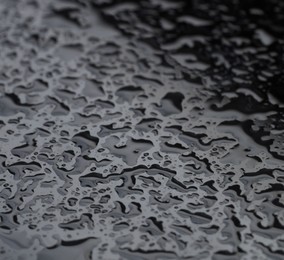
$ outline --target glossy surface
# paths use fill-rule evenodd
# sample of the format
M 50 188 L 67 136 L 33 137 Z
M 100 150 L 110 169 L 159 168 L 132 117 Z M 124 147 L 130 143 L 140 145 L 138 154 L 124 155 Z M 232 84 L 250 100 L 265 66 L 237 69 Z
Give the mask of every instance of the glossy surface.
M 42 260 L 61 259 L 110 259 L 284 259 L 284 173 L 283 62 L 284 4 L 280 1 L 233 1 L 232 5 L 224 1 L 169 1 L 163 0 L 129 1 L 96 0 L 92 1 L 0 0 L 0 251 L 0 259 Z

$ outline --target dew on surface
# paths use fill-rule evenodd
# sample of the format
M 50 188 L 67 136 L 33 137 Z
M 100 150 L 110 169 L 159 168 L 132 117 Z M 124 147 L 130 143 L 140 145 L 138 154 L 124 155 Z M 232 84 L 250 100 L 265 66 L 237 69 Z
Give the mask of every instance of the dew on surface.
M 0 5 L 0 260 L 99 259 L 117 260 L 122 259 L 283 259 L 284 235 L 284 119 L 283 62 L 284 4 L 280 1 L 221 1 L 145 0 L 141 1 L 97 0 L 23 0 L 15 1 L 1 0 Z

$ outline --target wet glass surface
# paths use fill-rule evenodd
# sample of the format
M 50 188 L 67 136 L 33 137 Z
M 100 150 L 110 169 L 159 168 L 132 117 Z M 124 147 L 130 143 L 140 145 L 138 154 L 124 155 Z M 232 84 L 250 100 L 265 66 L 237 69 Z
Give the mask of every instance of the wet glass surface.
M 0 232 L 0 260 L 49 260 L 54 259 L 73 260 L 104 259 L 108 260 L 129 259 L 246 259 L 284 259 L 284 116 L 284 64 L 284 2 L 273 0 L 224 1 L 132 0 L 127 1 L 111 0 L 0 0 Z

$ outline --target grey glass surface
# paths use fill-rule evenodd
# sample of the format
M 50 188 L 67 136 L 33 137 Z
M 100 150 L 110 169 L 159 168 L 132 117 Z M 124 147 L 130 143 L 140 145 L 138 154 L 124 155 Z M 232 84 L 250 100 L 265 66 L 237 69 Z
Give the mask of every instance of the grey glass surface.
M 127 1 L 105 0 L 0 0 L 0 260 L 63 260 L 178 259 L 251 260 L 284 259 L 284 103 L 284 54 L 284 1 L 221 1 L 131 0 Z

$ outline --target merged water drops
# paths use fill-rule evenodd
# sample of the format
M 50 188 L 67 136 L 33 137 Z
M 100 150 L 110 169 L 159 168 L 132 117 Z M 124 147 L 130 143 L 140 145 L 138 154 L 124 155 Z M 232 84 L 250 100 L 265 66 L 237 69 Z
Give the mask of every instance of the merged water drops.
M 112 259 L 283 259 L 284 204 L 283 93 L 283 17 L 284 5 L 279 1 L 202 1 L 147 0 L 143 1 L 90 0 L 54 1 L 36 0 L 4 1 L 0 2 L 0 199 L 0 259 Z

